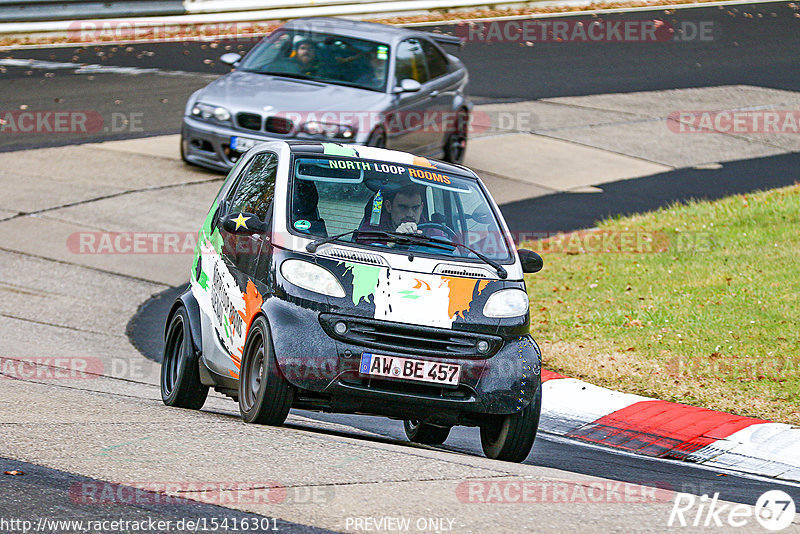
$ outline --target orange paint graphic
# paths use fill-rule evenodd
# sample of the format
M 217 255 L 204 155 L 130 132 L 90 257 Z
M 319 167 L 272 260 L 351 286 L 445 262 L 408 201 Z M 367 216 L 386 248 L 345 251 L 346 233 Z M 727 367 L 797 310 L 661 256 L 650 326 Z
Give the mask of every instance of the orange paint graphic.
M 421 288 L 423 284 L 427 287 L 424 288 L 429 291 L 431 290 L 430 285 L 426 282 L 415 278 L 413 279 L 417 282 L 416 283 L 413 287 L 413 289 L 419 289 Z
M 416 166 L 435 168 L 435 166 L 426 158 L 418 156 L 414 156 L 412 164 Z
M 459 314 L 463 320 L 465 312 L 469 311 L 471 302 L 474 298 L 473 294 L 477 284 L 479 295 L 488 284 L 490 280 L 479 280 L 466 278 L 448 277 L 441 277 L 446 281 L 450 290 L 449 299 L 448 316 L 453 319 Z
M 263 303 L 263 298 L 252 281 L 248 280 L 245 293 L 242 295 L 245 302 L 245 311 L 237 311 L 241 317 L 245 326 L 245 340 L 253 319 L 260 310 Z M 232 354 L 231 357 L 236 367 L 240 369 L 241 357 Z M 243 347 L 237 349 L 241 356 L 243 351 Z

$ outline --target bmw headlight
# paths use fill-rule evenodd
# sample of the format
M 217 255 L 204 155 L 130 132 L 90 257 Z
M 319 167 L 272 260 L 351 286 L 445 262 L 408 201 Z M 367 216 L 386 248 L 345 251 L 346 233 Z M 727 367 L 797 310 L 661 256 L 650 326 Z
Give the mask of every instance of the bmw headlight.
M 321 135 L 329 138 L 352 139 L 355 135 L 355 129 L 348 125 L 322 122 L 318 121 L 308 121 L 303 124 L 302 131 L 308 134 L 316 136 Z
M 201 103 L 196 103 L 193 107 L 191 111 L 192 116 L 204 120 L 215 120 L 219 122 L 227 122 L 230 120 L 231 116 L 230 112 L 225 108 Z
M 308 290 L 334 297 L 344 297 L 346 293 L 334 275 L 324 268 L 312 263 L 306 261 L 294 259 L 288 259 L 281 264 L 281 272 L 284 278 L 292 284 Z
M 486 317 L 503 318 L 516 317 L 524 315 L 528 311 L 529 303 L 528 296 L 526 292 L 520 289 L 503 289 L 491 295 L 484 306 L 483 313 Z

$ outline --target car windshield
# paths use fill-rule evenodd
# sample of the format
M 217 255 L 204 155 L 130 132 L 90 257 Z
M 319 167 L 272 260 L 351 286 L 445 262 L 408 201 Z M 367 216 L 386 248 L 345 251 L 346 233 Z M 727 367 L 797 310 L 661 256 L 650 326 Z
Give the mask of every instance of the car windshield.
M 378 91 L 383 91 L 386 84 L 389 56 L 389 46 L 385 44 L 325 33 L 295 30 L 276 30 L 245 57 L 240 67 L 244 71 L 285 76 L 351 86 Z
M 418 252 L 449 257 L 477 259 L 475 254 L 463 247 L 443 245 L 442 242 L 454 242 L 469 246 L 484 256 L 500 262 L 511 261 L 510 251 L 488 199 L 475 179 L 456 175 L 440 169 L 426 159 L 410 156 L 411 164 L 405 164 L 349 157 L 313 157 L 297 156 L 294 162 L 289 219 L 290 228 L 297 232 L 321 239 L 344 234 L 339 241 L 387 249 Z M 400 235 L 410 233 L 421 237 L 409 240 Z

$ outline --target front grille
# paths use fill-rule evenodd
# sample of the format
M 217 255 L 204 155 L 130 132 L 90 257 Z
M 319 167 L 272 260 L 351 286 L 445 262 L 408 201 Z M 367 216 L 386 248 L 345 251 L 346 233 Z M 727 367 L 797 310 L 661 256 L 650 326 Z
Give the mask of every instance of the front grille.
M 361 251 L 330 246 L 329 246 L 317 251 L 318 255 L 341 260 L 380 266 L 388 266 L 386 261 L 379 255 Z
M 466 358 L 487 358 L 495 354 L 502 345 L 502 338 L 493 335 L 479 334 L 375 320 L 358 317 L 342 316 L 330 314 L 321 314 L 320 318 L 323 328 L 329 336 L 344 342 L 381 350 L 441 357 Z M 344 334 L 339 334 L 334 331 L 334 324 L 341 321 L 345 322 L 348 328 Z M 479 340 L 488 341 L 489 349 L 485 352 L 479 352 L 477 346 Z
M 238 113 L 236 117 L 238 125 L 242 128 L 257 131 L 261 130 L 262 117 L 260 115 L 251 113 Z
M 271 133 L 282 134 L 289 134 L 293 127 L 293 121 L 279 117 L 271 116 L 266 119 L 266 131 Z
M 477 278 L 488 278 L 492 279 L 497 278 L 492 273 L 482 268 L 475 268 L 446 264 L 440 264 L 432 271 L 436 274 L 451 276 Z

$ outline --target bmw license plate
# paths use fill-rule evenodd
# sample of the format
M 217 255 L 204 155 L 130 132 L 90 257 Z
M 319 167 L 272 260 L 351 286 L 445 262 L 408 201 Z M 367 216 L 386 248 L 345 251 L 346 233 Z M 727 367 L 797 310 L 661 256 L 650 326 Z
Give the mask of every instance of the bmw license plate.
M 458 386 L 461 369 L 459 365 L 397 357 L 363 352 L 361 358 L 360 373 L 364 375 L 377 376 L 406 380 L 420 381 L 452 386 Z
M 240 152 L 245 152 L 251 148 L 263 142 L 259 140 L 248 138 L 234 136 L 231 137 L 230 146 L 231 149 Z

